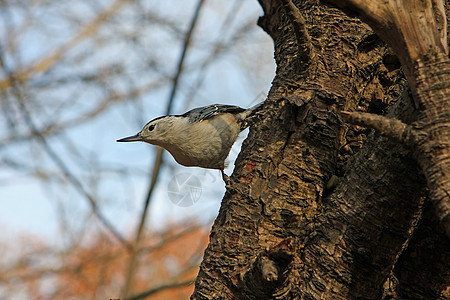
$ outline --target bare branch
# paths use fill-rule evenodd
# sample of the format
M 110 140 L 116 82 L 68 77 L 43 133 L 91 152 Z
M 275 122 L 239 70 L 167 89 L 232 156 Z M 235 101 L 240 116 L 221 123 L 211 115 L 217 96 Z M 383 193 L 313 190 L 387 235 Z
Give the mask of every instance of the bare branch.
M 306 23 L 300 11 L 291 0 L 283 0 L 282 3 L 290 19 L 293 26 L 295 35 L 297 39 L 298 55 L 297 59 L 298 59 L 299 66 L 304 71 L 314 55 L 314 50 L 312 46 L 311 38 L 308 32 L 306 27 Z
M 42 73 L 48 70 L 60 60 L 66 53 L 68 51 L 96 32 L 103 23 L 107 19 L 113 15 L 126 3 L 132 0 L 117 0 L 106 9 L 68 41 L 57 49 L 33 64 L 33 65 L 26 69 L 15 72 L 15 80 L 19 83 L 27 81 L 36 73 Z M 11 78 L 0 80 L 0 90 L 5 89 L 12 86 Z
M 359 125 L 377 130 L 381 134 L 402 142 L 408 145 L 412 146 L 415 142 L 413 136 L 411 126 L 408 125 L 397 119 L 393 119 L 378 115 L 369 113 L 357 112 L 351 112 L 341 111 L 341 114 L 346 121 L 352 124 Z
M 151 295 L 168 289 L 186 286 L 193 284 L 196 278 L 192 278 L 192 279 L 184 281 L 176 282 L 172 282 L 153 288 L 138 294 L 132 296 L 124 299 L 128 300 L 134 300 L 143 299 Z
M 441 39 L 441 43 L 444 47 L 445 51 L 445 53 L 449 53 L 447 37 L 447 22 L 446 13 L 443 1 L 441 0 L 432 0 L 432 6 L 433 6 L 436 25 L 436 27 L 440 35 Z

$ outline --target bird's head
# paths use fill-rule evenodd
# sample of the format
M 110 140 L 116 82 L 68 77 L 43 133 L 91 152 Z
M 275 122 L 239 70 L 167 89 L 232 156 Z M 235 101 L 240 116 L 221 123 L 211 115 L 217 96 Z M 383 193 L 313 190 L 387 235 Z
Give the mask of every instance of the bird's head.
M 163 117 L 157 118 L 147 123 L 139 133 L 135 135 L 127 137 L 117 140 L 117 142 L 130 142 L 141 141 L 156 145 L 160 145 L 165 143 L 170 140 L 170 133 L 173 129 L 176 116 L 165 116 Z

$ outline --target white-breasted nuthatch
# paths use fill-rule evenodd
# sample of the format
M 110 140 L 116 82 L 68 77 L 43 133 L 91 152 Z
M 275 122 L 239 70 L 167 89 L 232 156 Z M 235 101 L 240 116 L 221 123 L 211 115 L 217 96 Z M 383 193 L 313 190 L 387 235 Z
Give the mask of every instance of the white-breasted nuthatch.
M 141 141 L 162 147 L 168 151 L 178 163 L 184 166 L 191 166 L 221 170 L 224 180 L 228 183 L 228 178 L 223 171 L 225 167 L 225 161 L 230 151 L 240 132 L 249 126 L 256 112 L 261 108 L 263 103 L 260 103 L 248 109 L 244 109 L 238 106 L 224 105 L 217 104 L 193 109 L 181 115 L 170 115 L 156 118 L 147 123 L 141 131 L 136 135 L 117 140 L 117 142 L 128 142 Z

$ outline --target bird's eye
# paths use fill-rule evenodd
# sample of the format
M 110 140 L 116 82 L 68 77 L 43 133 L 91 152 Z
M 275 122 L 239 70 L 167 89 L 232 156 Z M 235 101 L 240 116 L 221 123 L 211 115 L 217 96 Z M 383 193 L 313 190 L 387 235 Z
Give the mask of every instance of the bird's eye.
M 149 131 L 153 131 L 153 130 L 155 127 L 155 125 L 150 125 L 148 129 Z

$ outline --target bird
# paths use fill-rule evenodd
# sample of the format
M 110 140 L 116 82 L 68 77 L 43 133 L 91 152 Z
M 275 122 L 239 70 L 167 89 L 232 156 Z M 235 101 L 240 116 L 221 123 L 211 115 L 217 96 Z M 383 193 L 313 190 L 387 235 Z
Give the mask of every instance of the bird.
M 224 170 L 226 165 L 225 161 L 230 151 L 240 132 L 250 126 L 265 102 L 261 102 L 251 108 L 245 109 L 238 106 L 217 104 L 200 107 L 192 109 L 181 115 L 167 115 L 156 118 L 148 122 L 141 131 L 134 135 L 117 140 L 117 142 L 135 142 L 139 141 L 144 142 L 161 147 L 168 151 L 179 164 L 188 167 L 199 167 L 209 169 L 217 169 L 221 171 L 223 179 L 227 186 L 230 181 Z

